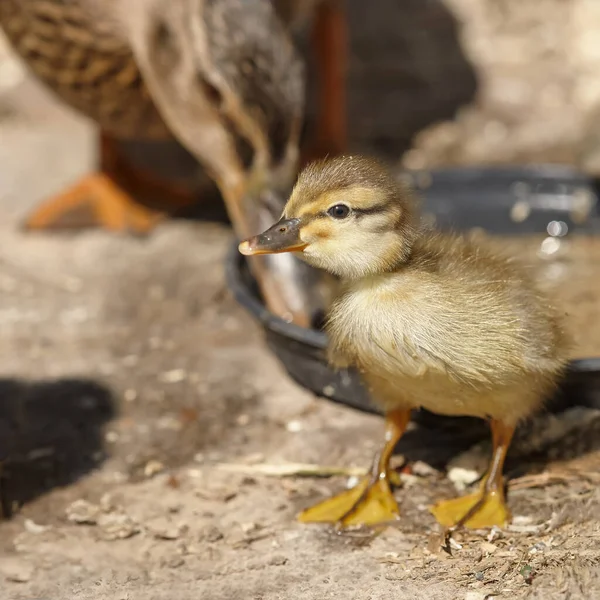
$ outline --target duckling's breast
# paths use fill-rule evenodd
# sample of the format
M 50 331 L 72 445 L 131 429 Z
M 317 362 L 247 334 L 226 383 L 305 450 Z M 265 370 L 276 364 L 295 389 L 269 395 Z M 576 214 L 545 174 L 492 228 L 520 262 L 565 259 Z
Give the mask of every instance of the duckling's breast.
M 397 286 L 383 278 L 373 277 L 354 284 L 343 292 L 333 305 L 329 315 L 327 326 L 332 355 L 342 357 L 361 372 L 375 375 L 386 378 L 401 373 L 413 377 L 419 377 L 423 375 L 425 367 L 410 349 L 411 345 L 405 334 L 411 329 L 403 308 L 411 302 L 410 291 L 399 290 Z
M 384 410 L 423 407 L 440 414 L 501 418 L 510 421 L 517 421 L 533 411 L 543 400 L 564 364 L 564 359 L 549 352 L 532 337 L 523 321 L 507 300 L 508 295 L 483 293 L 475 286 L 475 292 L 466 295 L 464 288 L 432 275 L 420 273 L 408 273 L 376 278 L 351 284 L 333 305 L 327 325 L 332 355 L 359 370 L 374 399 Z

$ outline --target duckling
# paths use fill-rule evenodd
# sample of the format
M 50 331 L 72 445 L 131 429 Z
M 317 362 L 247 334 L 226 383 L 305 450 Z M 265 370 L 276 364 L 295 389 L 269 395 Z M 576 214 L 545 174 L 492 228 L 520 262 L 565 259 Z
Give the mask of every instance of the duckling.
M 245 255 L 294 251 L 308 263 L 342 278 L 342 289 L 330 309 L 326 326 L 329 339 L 329 361 L 337 367 L 358 369 L 376 404 L 385 412 L 385 440 L 374 460 L 370 474 L 354 487 L 303 512 L 299 517 L 302 522 L 329 522 L 342 527 L 383 524 L 399 517 L 399 510 L 390 488 L 389 458 L 409 423 L 411 411 L 421 407 L 441 415 L 478 417 L 490 421 L 493 445 L 490 467 L 477 493 L 438 503 L 430 509 L 441 525 L 451 528 L 462 526 L 477 528 L 506 525 L 510 518 L 503 487 L 503 463 L 517 424 L 538 409 L 557 384 L 566 367 L 568 343 L 559 315 L 518 262 L 464 236 L 437 232 L 422 227 L 413 193 L 375 160 L 355 155 L 310 164 L 299 176 L 279 222 L 260 234 L 241 243 L 238 250 Z

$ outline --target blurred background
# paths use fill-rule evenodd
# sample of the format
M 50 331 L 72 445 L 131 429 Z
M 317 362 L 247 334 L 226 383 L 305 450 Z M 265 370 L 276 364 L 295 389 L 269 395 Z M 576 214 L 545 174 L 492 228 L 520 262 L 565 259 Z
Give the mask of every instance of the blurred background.
M 60 101 L 29 73 L 0 32 L 0 455 L 3 510 L 14 519 L 1 524 L 0 550 L 16 560 L 6 576 L 31 597 L 105 573 L 105 586 L 89 598 L 116 597 L 128 587 L 136 598 L 145 585 L 154 595 L 163 583 L 165 597 L 192 598 L 216 572 L 227 581 L 223 597 L 269 597 L 261 585 L 289 597 L 302 597 L 298 582 L 310 577 L 317 598 L 329 594 L 322 539 L 288 532 L 298 508 L 329 490 L 324 483 L 267 480 L 218 471 L 214 465 L 231 462 L 258 463 L 367 464 L 381 427 L 380 419 L 316 399 L 290 380 L 264 342 L 263 330 L 235 301 L 225 285 L 224 264 L 234 238 L 218 197 L 211 207 L 202 202 L 200 222 L 168 221 L 142 239 L 93 230 L 74 236 L 20 230 L 24 218 L 49 197 L 63 191 L 97 167 L 100 151 L 98 127 Z M 595 177 L 600 175 L 600 1 L 591 0 L 345 0 L 344 13 L 348 29 L 346 99 L 347 151 L 377 154 L 398 167 L 419 170 L 443 166 L 567 164 Z M 169 180 L 198 183 L 196 161 L 176 143 L 117 142 L 132 161 Z M 309 15 L 292 33 L 307 65 L 308 86 L 303 145 L 318 135 L 320 97 Z M 425 445 L 417 434 L 418 459 L 444 468 L 433 459 L 468 447 L 478 441 L 460 428 L 459 435 L 434 433 Z M 360 598 L 381 597 L 394 578 L 382 577 L 372 597 L 373 571 L 355 569 L 356 555 L 334 546 L 341 578 L 351 568 Z M 472 565 L 456 560 L 451 575 L 433 565 L 427 586 L 438 584 L 448 600 L 461 597 L 464 575 Z M 408 530 L 424 533 L 423 507 L 431 500 L 432 486 L 415 486 L 407 499 Z M 384 552 L 413 547 L 399 536 L 384 546 L 360 549 L 377 570 Z M 541 491 L 537 504 L 515 494 L 517 511 L 535 510 L 548 519 L 556 507 Z M 576 429 L 593 421 L 597 440 L 598 414 L 590 409 L 565 420 L 571 436 L 582 440 Z M 553 438 L 528 439 L 527 452 L 543 452 L 565 433 L 551 415 Z M 520 577 L 518 569 L 531 541 L 523 541 L 509 577 Z M 259 548 L 266 563 L 237 570 Z M 300 552 L 303 561 L 286 566 L 289 580 L 276 570 Z M 557 564 L 572 553 L 589 557 L 573 541 Z M 541 582 L 541 597 L 551 598 L 552 577 Z M 200 197 L 216 187 L 204 177 Z M 426 481 L 447 485 L 424 468 Z M 592 516 L 591 503 L 574 521 Z M 597 272 L 595 256 L 586 265 Z M 117 552 L 114 540 L 127 541 Z M 276 2 L 284 13 L 288 2 Z
M 350 151 L 374 152 L 392 160 L 399 160 L 410 169 L 444 165 L 494 163 L 550 162 L 570 163 L 591 172 L 599 172 L 597 117 L 600 105 L 600 84 L 597 74 L 600 63 L 600 46 L 596 33 L 600 23 L 600 6 L 593 0 L 532 0 L 516 4 L 507 0 L 379 0 L 376 8 L 358 0 L 346 0 L 346 13 L 350 36 L 347 78 L 347 120 Z M 37 99 L 46 98 L 29 80 L 22 65 L 15 61 L 4 39 L 0 38 L 0 116 L 3 124 L 14 122 L 23 114 L 39 115 L 42 109 Z M 309 49 L 310 30 L 305 23 L 295 35 L 308 63 L 309 84 L 306 129 L 310 132 L 316 113 L 315 74 Z M 68 131 L 76 135 L 84 135 L 85 126 L 67 112 Z M 2 151 L 6 150 L 11 135 L 3 128 Z M 52 121 L 67 111 L 57 110 Z
M 349 139 L 353 149 L 379 153 L 412 168 L 462 164 L 554 162 L 568 163 L 593 172 L 598 172 L 598 112 L 600 108 L 600 43 L 597 34 L 600 23 L 600 5 L 592 0 L 532 0 L 516 3 L 509 0 L 379 0 L 376 8 L 358 0 L 347 0 L 347 10 L 350 32 L 350 57 L 347 82 Z

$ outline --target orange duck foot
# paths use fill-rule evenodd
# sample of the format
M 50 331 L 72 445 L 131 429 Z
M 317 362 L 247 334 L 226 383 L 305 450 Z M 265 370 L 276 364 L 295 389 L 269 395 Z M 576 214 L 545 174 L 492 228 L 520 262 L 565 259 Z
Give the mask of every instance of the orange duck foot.
M 306 523 L 328 523 L 336 525 L 340 529 L 357 526 L 369 526 L 386 524 L 397 519 L 399 515 L 399 509 L 390 488 L 387 478 L 375 479 L 366 476 L 356 486 L 337 495 L 323 501 L 314 506 L 303 511 L 298 517 L 299 521 Z
M 163 213 L 147 208 L 138 203 L 120 188 L 106 174 L 98 173 L 86 177 L 69 190 L 49 200 L 27 217 L 24 224 L 26 230 L 78 229 L 89 227 L 101 227 L 111 231 L 147 234 L 165 217 Z
M 429 509 L 438 522 L 445 527 L 454 528 L 458 525 L 471 529 L 479 529 L 496 527 L 505 527 L 512 517 L 504 499 L 504 494 L 500 491 L 487 492 L 484 490 L 479 493 L 440 502 Z

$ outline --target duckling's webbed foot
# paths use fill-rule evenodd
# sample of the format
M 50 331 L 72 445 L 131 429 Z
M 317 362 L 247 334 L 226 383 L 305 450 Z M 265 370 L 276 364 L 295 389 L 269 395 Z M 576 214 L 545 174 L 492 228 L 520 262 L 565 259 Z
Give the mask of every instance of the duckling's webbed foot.
M 481 485 L 479 492 L 455 499 L 440 502 L 430 509 L 439 523 L 454 530 L 463 526 L 471 529 L 486 528 L 496 526 L 501 527 L 506 525 L 511 517 L 505 498 L 502 473 L 505 457 L 514 432 L 514 427 L 508 426 L 498 421 L 493 420 L 491 424 L 493 439 L 493 450 L 492 459 L 489 470 Z
M 510 520 L 510 513 L 505 502 L 504 493 L 501 491 L 485 492 L 482 488 L 481 492 L 450 500 L 441 502 L 432 507 L 431 511 L 439 523 L 454 530 L 462 526 L 473 529 L 486 528 L 495 526 L 502 527 Z
M 368 526 L 381 524 L 392 521 L 398 518 L 399 512 L 397 504 L 392 494 L 390 486 L 389 461 L 395 446 L 405 430 L 410 418 L 410 411 L 395 411 L 386 415 L 386 429 L 385 442 L 381 450 L 375 458 L 371 474 L 361 479 L 357 485 L 302 512 L 299 516 L 300 522 L 321 522 L 334 524 L 341 528 L 356 526 Z

